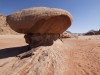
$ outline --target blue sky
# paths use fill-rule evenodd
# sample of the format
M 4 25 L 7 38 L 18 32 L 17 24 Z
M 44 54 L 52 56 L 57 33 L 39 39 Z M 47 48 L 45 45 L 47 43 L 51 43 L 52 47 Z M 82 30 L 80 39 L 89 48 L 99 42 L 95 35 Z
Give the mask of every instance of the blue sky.
M 70 12 L 71 13 L 73 17 L 73 21 L 72 25 L 68 30 L 72 32 L 77 33 L 86 32 L 92 29 L 96 30 L 100 29 L 100 0 L 0 0 L 0 13 L 3 14 L 8 15 L 6 14 L 11 14 L 11 13 L 16 11 L 19 10 L 32 7 L 41 7 L 39 6 L 48 7 L 61 8 L 66 10 Z

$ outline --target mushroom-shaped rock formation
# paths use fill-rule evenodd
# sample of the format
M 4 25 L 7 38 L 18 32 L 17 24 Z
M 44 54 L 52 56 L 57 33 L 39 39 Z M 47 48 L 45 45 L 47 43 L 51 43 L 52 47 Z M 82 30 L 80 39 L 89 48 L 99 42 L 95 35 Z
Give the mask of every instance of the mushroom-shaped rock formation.
M 37 8 L 32 8 L 21 10 L 23 11 L 18 11 L 7 16 L 7 19 L 6 19 L 11 28 L 17 32 L 22 33 L 26 34 L 25 35 L 26 44 L 27 42 L 30 46 L 30 48 L 34 48 L 38 46 L 45 46 L 49 45 L 49 46 L 53 44 L 53 41 L 58 39 L 59 37 L 60 39 L 60 34 L 64 32 L 71 24 L 72 22 L 72 18 L 70 14 L 66 11 L 62 9 L 53 8 L 41 7 L 35 7 Z
M 71 24 L 72 22 L 71 15 L 66 11 L 62 9 L 53 8 L 41 7 L 35 7 L 37 8 L 32 8 L 21 10 L 23 11 L 18 11 L 12 14 L 7 16 L 7 19 L 6 19 L 11 28 L 17 32 L 22 33 L 26 34 L 25 35 L 26 44 L 27 42 L 30 46 L 30 48 L 34 48 L 38 46 L 45 46 L 49 45 L 49 46 L 53 44 L 53 41 L 58 39 L 59 37 L 60 39 L 60 34 L 64 32 Z
M 12 14 L 7 16 L 7 21 L 12 29 L 16 31 L 16 32 L 23 33 L 25 34 L 24 39 L 25 37 L 26 43 L 30 44 L 29 45 L 29 50 L 23 53 L 18 55 L 18 57 L 22 58 L 31 56 L 30 60 L 31 62 L 27 64 L 27 66 L 23 67 L 17 71 L 15 70 L 13 71 L 16 71 L 16 75 L 35 75 L 66 75 L 66 72 L 68 67 L 66 63 L 67 59 L 66 57 L 65 50 L 63 43 L 59 38 L 60 38 L 60 34 L 64 32 L 71 24 L 72 22 L 71 15 L 66 11 L 61 9 L 51 8 L 42 7 L 39 7 L 35 8 L 31 8 L 16 12 Z M 10 74 L 13 75 L 15 75 L 15 73 Z M 28 66 L 29 64 L 31 66 Z M 19 63 L 21 63 L 20 61 Z M 28 61 L 28 58 L 27 59 Z
M 12 29 L 16 31 L 16 32 L 23 33 L 38 33 L 42 34 L 49 33 L 55 33 L 53 34 L 57 33 L 60 34 L 64 32 L 71 24 L 72 20 L 71 19 L 71 15 L 66 11 L 61 9 L 53 8 L 39 7 L 35 7 L 37 8 L 33 8 L 25 9 L 21 11 L 19 11 L 7 16 L 7 21 Z

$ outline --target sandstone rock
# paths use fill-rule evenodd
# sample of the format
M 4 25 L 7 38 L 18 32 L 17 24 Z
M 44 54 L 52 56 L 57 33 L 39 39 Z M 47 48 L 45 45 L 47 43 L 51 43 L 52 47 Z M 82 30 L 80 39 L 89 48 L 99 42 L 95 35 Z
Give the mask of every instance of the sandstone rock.
M 78 38 L 78 35 L 76 35 L 73 33 L 66 31 L 59 36 L 62 38 Z
M 1 14 L 0 15 L 0 35 L 7 34 L 19 34 L 11 29 L 6 21 L 6 16 Z
M 7 21 L 12 29 L 16 31 L 17 32 L 22 33 L 26 33 L 24 34 L 29 33 L 38 33 L 42 34 L 47 33 L 56 33 L 60 34 L 64 32 L 71 24 L 72 23 L 72 19 L 70 18 L 72 18 L 70 14 L 66 11 L 61 9 L 52 8 L 42 7 L 35 7 L 37 8 L 32 8 L 26 9 L 19 11 L 18 11 L 14 13 L 11 13 L 13 14 L 7 16 Z
M 60 38 L 60 34 L 62 33 L 71 25 L 72 21 L 71 16 L 67 11 L 60 9 L 53 8 L 41 7 L 35 7 L 37 8 L 33 8 L 25 9 L 21 11 L 19 11 L 7 16 L 7 19 L 6 19 L 11 28 L 17 32 L 22 33 L 26 34 L 25 35 L 24 37 L 26 41 L 26 43 L 30 44 L 29 45 L 29 51 L 26 52 L 19 55 L 17 56 L 20 57 L 22 60 L 22 58 L 33 55 L 32 53 L 34 50 L 34 48 L 41 46 L 52 46 L 54 42 L 55 41 Z

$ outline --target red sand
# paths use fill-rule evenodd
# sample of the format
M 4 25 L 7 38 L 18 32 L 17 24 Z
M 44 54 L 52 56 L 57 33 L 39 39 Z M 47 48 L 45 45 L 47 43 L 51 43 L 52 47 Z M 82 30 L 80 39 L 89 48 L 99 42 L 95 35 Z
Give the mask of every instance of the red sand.
M 100 75 L 100 36 L 82 36 L 84 37 L 80 37 L 77 39 L 73 38 L 63 39 L 64 44 L 66 48 L 66 52 L 65 52 L 68 58 L 68 61 L 65 62 L 68 64 L 68 72 L 67 70 L 65 75 Z M 1 35 L 0 38 L 0 48 L 1 50 L 6 48 L 17 47 L 26 45 L 25 41 L 24 40 L 22 34 L 21 36 L 19 35 L 13 36 L 15 35 Z M 0 59 L 0 75 L 6 75 L 5 72 L 8 74 L 10 73 L 11 64 L 14 64 L 17 59 L 14 59 L 13 59 L 15 57 L 13 57 L 11 58 L 6 58 Z M 7 63 L 5 62 L 12 61 L 12 58 L 13 60 L 13 61 L 14 62 L 10 63 L 7 65 L 3 67 L 2 65 L 4 65 Z

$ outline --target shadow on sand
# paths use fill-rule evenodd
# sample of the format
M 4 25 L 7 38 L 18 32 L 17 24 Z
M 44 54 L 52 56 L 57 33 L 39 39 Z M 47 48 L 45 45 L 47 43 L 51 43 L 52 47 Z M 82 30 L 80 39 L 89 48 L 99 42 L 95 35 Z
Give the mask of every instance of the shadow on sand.
M 9 48 L 1 49 L 0 50 L 0 59 L 11 57 L 17 56 L 18 55 L 29 50 L 29 46 L 27 44 L 26 46 L 16 47 Z

